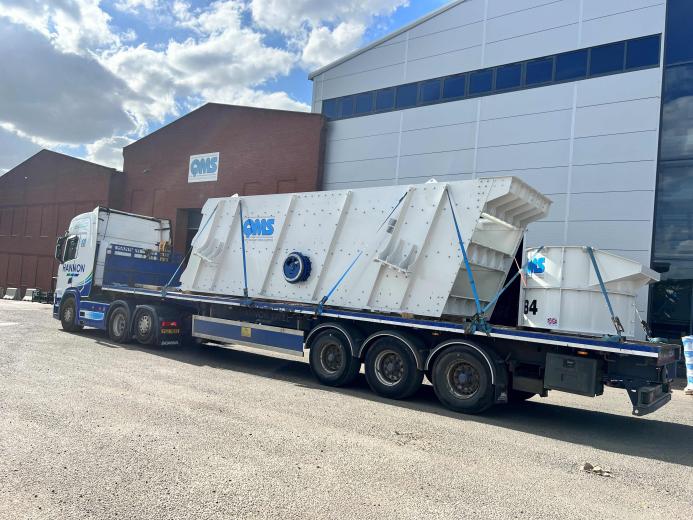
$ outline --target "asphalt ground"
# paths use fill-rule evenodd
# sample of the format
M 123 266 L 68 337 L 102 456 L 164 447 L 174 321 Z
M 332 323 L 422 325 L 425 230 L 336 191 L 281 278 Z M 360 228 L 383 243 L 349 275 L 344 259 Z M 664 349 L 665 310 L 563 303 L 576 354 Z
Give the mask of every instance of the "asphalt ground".
M 633 417 L 626 392 L 607 388 L 602 398 L 585 398 L 556 392 L 515 407 L 497 407 L 481 416 L 464 416 L 447 411 L 437 401 L 429 384 L 409 401 L 383 400 L 370 392 L 363 376 L 351 388 L 333 389 L 316 385 L 306 360 L 213 346 L 152 349 L 111 343 L 103 333 L 89 329 L 74 335 L 62 331 L 47 305 L 0 301 L 0 519 L 215 519 L 260 518 L 301 519 L 489 518 L 690 519 L 693 514 L 693 398 L 676 389 L 671 404 L 644 418 Z M 611 478 L 582 471 L 584 461 L 606 468 Z

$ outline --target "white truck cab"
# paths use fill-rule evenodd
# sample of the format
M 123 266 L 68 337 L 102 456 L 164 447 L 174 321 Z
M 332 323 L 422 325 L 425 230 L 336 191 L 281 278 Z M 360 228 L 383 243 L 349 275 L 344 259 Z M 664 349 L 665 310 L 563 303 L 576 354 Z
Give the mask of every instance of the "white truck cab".
M 169 253 L 171 244 L 170 225 L 168 220 L 132 214 L 101 207 L 97 207 L 91 212 L 78 215 L 73 218 L 65 235 L 57 239 L 55 257 L 60 263 L 57 276 L 55 296 L 57 302 L 68 289 L 82 297 L 89 296 L 93 287 L 102 287 L 107 254 L 123 256 L 138 251 L 149 254 Z

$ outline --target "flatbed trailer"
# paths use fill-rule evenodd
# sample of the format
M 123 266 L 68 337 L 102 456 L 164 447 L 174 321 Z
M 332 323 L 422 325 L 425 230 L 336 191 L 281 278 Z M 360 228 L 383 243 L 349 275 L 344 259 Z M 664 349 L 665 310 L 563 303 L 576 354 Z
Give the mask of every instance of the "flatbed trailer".
M 321 383 L 332 386 L 343 386 L 352 382 L 364 362 L 369 383 L 382 396 L 398 399 L 409 397 L 418 390 L 424 374 L 433 382 L 436 394 L 443 404 L 452 410 L 468 413 L 481 413 L 492 405 L 522 400 L 554 390 L 589 396 L 602 395 L 604 386 L 626 389 L 632 404 L 632 414 L 640 416 L 653 412 L 668 402 L 680 348 L 676 345 L 556 333 L 493 325 L 489 331 L 470 331 L 466 323 L 354 311 L 297 304 L 270 302 L 233 297 L 189 294 L 173 290 L 115 286 L 104 286 L 99 294 L 85 298 L 69 291 L 54 303 L 54 316 L 60 320 L 63 298 L 74 298 L 78 325 L 104 330 L 116 342 L 135 341 L 153 347 L 172 347 L 192 338 L 229 345 L 238 344 L 300 356 L 309 352 L 312 371 Z M 351 360 L 340 359 L 346 354 Z
M 209 341 L 229 345 L 239 344 L 301 356 L 308 354 L 312 372 L 323 385 L 342 386 L 352 383 L 363 366 L 371 390 L 386 398 L 405 399 L 417 392 L 425 375 L 430 380 L 440 401 L 448 408 L 463 413 L 481 413 L 494 405 L 523 400 L 555 390 L 590 396 L 601 396 L 605 385 L 625 389 L 631 401 L 633 415 L 642 416 L 653 412 L 671 400 L 671 385 L 680 351 L 677 345 L 639 341 L 626 338 L 552 332 L 545 330 L 503 326 L 473 327 L 474 323 L 459 317 L 432 318 L 399 313 L 347 309 L 323 304 L 299 303 L 244 296 L 192 293 L 175 288 L 184 261 L 161 246 L 169 243 L 170 227 L 165 221 L 100 208 L 74 218 L 68 233 L 57 242 L 56 255 L 61 264 L 52 314 L 72 333 L 86 326 L 106 331 L 112 341 L 122 343 L 134 341 L 151 348 L 173 347 L 190 341 Z

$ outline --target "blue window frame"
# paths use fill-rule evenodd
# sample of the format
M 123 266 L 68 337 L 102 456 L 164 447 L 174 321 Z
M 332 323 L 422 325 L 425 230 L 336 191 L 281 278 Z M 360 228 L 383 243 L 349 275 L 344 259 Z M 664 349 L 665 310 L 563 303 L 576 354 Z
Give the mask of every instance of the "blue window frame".
M 354 96 L 346 96 L 348 97 L 341 98 L 339 102 L 340 110 L 340 117 L 343 118 L 349 117 L 353 115 L 354 107 Z
M 391 110 L 395 107 L 395 88 L 386 88 L 376 92 L 376 105 L 375 107 L 376 111 Z
M 373 109 L 373 95 L 372 91 L 367 93 L 361 94 L 356 95 L 355 106 L 355 114 L 361 114 L 370 113 Z
M 496 90 L 502 90 L 520 87 L 522 76 L 522 64 L 518 63 L 498 67 L 496 75 Z
M 448 99 L 464 97 L 466 93 L 466 74 L 456 75 L 445 78 L 443 88 L 443 98 Z
M 421 83 L 420 88 L 420 98 L 422 103 L 433 103 L 441 99 L 441 79 L 436 79 L 434 80 L 426 81 Z
M 632 69 L 658 65 L 660 60 L 660 35 L 652 36 L 628 41 L 627 46 L 626 69 Z
M 404 108 L 416 106 L 417 102 L 418 90 L 418 83 L 405 84 L 407 85 L 398 86 L 396 90 L 396 108 Z
M 556 60 L 556 73 L 555 77 L 556 81 L 563 81 L 580 79 L 585 77 L 587 73 L 587 69 L 588 53 L 586 49 L 574 51 L 557 55 Z
M 335 99 L 324 100 L 322 107 L 322 114 L 328 119 L 333 119 L 337 117 L 337 103 Z
M 619 42 L 592 48 L 590 55 L 590 76 L 612 73 L 622 71 L 624 67 L 625 46 L 625 42 Z
M 371 113 L 403 109 L 435 103 L 455 101 L 470 96 L 485 96 L 522 88 L 531 88 L 549 85 L 558 82 L 573 81 L 603 75 L 660 66 L 661 33 L 656 35 L 621 41 L 540 58 L 401 85 L 323 101 L 323 113 L 328 120 L 366 115 Z M 687 38 L 685 42 L 686 49 L 671 51 L 672 59 L 692 58 L 688 61 L 693 63 L 693 46 Z M 693 13 L 693 7 L 678 3 L 684 0 L 668 0 Z M 688 26 L 683 24 L 683 33 Z M 672 41 L 676 39 L 677 35 L 672 35 Z
M 551 82 L 553 79 L 554 57 L 548 57 L 527 62 L 526 67 L 526 75 L 525 84 L 531 86 L 543 84 Z
M 470 95 L 477 95 L 490 92 L 493 88 L 493 69 L 484 69 L 486 70 L 477 71 L 470 74 L 470 78 L 469 91 Z

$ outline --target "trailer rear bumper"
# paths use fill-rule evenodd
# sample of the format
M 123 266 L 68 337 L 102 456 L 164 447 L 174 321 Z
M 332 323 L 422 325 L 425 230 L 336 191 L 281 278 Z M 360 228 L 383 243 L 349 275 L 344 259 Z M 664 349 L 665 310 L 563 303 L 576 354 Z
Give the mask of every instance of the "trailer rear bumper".
M 633 409 L 632 414 L 638 416 L 643 416 L 654 412 L 663 406 L 671 400 L 671 388 L 670 383 L 664 383 L 655 385 L 645 386 L 635 389 L 629 389 L 628 393 L 633 405 Z

